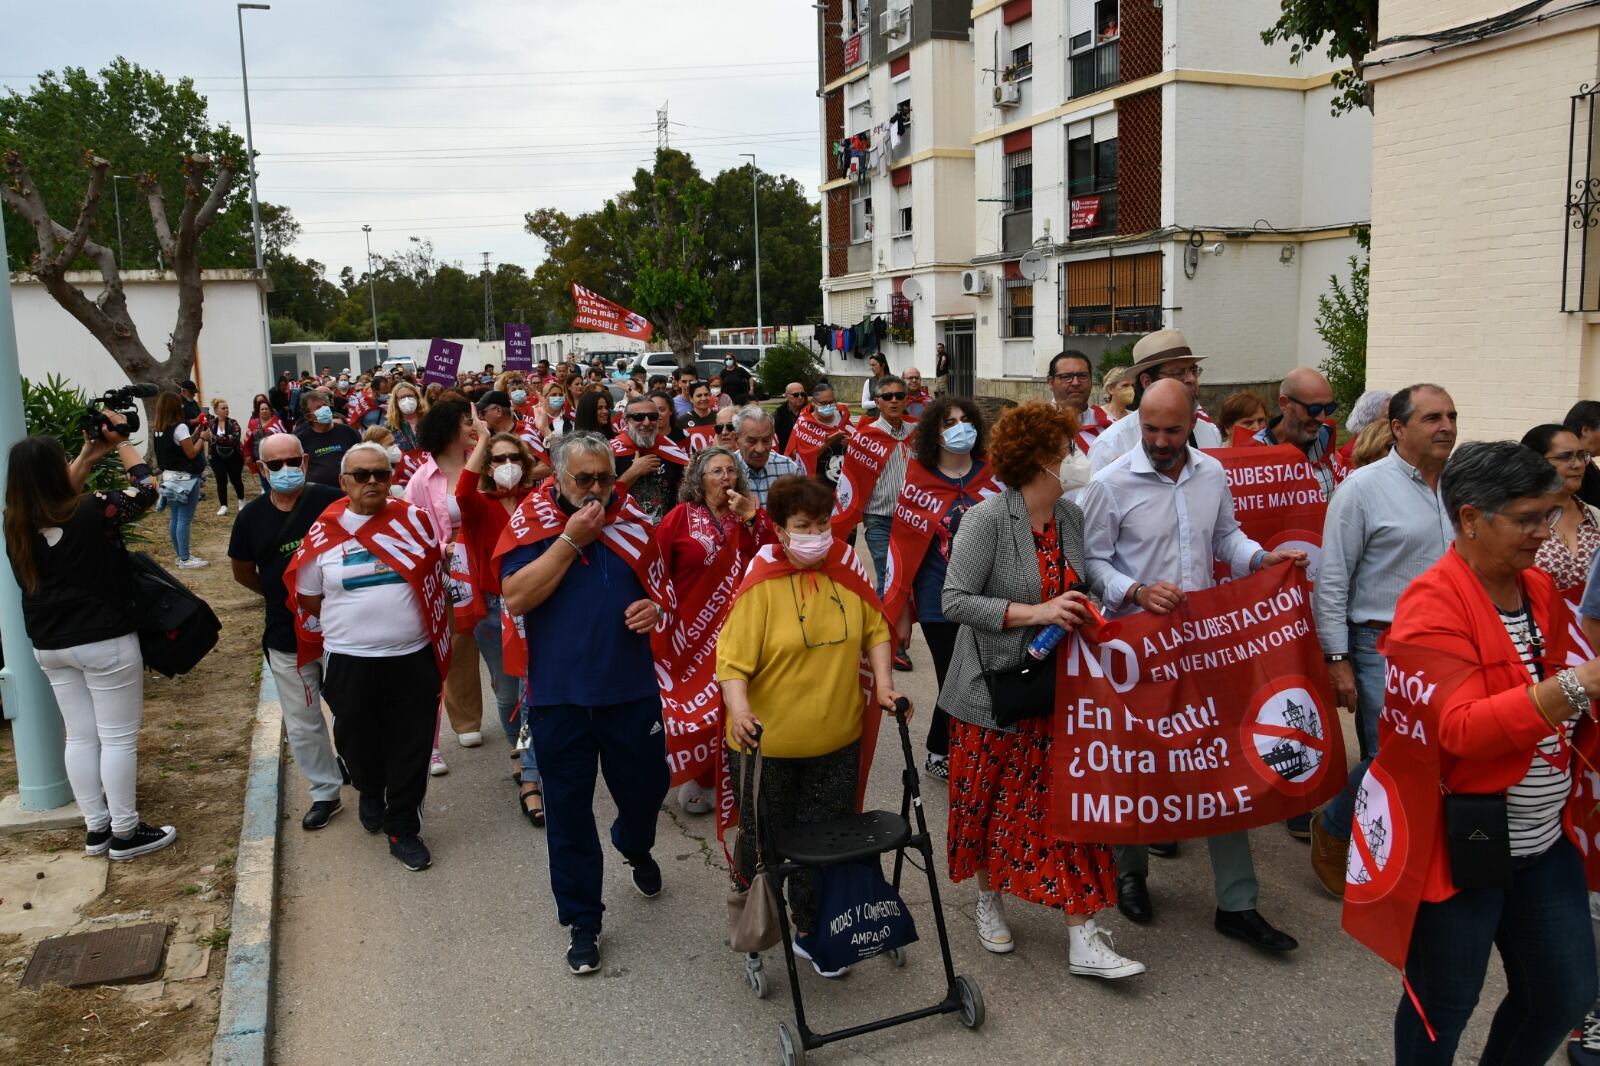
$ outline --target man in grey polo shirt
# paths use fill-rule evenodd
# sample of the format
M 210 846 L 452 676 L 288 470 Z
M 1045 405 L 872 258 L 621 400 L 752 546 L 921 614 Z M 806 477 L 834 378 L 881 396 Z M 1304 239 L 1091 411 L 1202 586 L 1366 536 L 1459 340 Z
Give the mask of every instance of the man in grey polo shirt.
M 1313 597 L 1314 617 L 1338 704 L 1356 713 L 1362 760 L 1351 773 L 1346 789 L 1311 820 L 1312 864 L 1320 882 L 1333 895 L 1342 895 L 1356 792 L 1377 749 L 1378 721 L 1384 700 L 1385 661 L 1376 649 L 1380 637 L 1392 622 L 1396 602 L 1409 583 L 1443 556 L 1453 539 L 1453 529 L 1439 493 L 1439 476 L 1456 442 L 1457 414 L 1451 396 L 1436 385 L 1418 384 L 1396 391 L 1388 407 L 1396 443 L 1389 455 L 1350 474 L 1331 499 L 1326 516 L 1320 567 Z

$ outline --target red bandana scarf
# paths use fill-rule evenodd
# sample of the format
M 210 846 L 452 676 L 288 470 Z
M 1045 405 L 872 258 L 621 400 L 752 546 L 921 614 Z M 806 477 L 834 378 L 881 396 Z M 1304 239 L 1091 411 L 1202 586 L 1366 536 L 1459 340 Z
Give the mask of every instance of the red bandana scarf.
M 647 449 L 641 449 L 625 432 L 618 434 L 609 441 L 613 454 L 621 459 L 641 454 L 655 455 L 664 461 L 687 467 L 690 460 L 689 454 L 678 444 L 658 432 L 654 444 Z
M 299 665 L 305 665 L 321 656 L 323 641 L 319 623 L 299 607 L 296 583 L 299 568 L 353 538 L 382 563 L 403 577 L 421 605 L 430 642 L 441 676 L 447 672 L 450 658 L 450 600 L 445 562 L 433 521 L 425 510 L 390 496 L 384 508 L 352 534 L 338 521 L 348 508 L 348 498 L 335 501 L 317 518 L 289 563 L 284 575 L 289 607 L 295 618 Z
M 849 405 L 838 404 L 838 421 L 830 426 L 820 421 L 813 408 L 807 407 L 797 418 L 784 454 L 799 461 L 809 474 L 816 475 L 818 456 L 830 437 L 842 432 L 847 434 L 851 433 Z
M 977 465 L 963 486 L 959 486 L 927 469 L 920 461 L 908 462 L 906 479 L 896 502 L 885 575 L 884 611 L 890 619 L 897 619 L 910 600 L 915 576 L 945 514 L 957 497 L 966 496 L 980 500 L 996 494 L 1003 488 L 986 464 Z
M 862 425 L 857 427 L 850 439 L 841 469 L 832 519 L 833 532 L 836 538 L 847 538 L 862 519 L 868 501 L 882 472 L 894 450 L 908 446 L 909 438 L 900 441 L 873 425 Z M 914 421 L 906 418 L 905 423 L 909 426 Z

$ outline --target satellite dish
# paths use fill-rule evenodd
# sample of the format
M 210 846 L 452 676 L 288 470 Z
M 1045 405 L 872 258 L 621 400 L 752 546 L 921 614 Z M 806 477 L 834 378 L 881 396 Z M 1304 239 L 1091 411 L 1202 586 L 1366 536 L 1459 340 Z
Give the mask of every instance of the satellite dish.
M 1022 256 L 1018 267 L 1023 278 L 1029 281 L 1038 281 L 1044 279 L 1049 273 L 1044 254 L 1040 251 L 1036 249 L 1027 252 Z
M 915 278 L 909 278 L 902 283 L 900 293 L 908 301 L 915 302 L 922 298 L 922 288 Z

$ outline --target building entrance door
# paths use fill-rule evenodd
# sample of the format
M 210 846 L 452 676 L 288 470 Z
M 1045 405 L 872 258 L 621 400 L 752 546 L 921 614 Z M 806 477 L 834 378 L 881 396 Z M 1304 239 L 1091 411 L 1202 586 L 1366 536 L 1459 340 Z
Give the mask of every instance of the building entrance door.
M 950 363 L 950 380 L 947 387 L 950 395 L 970 397 L 974 395 L 975 385 L 975 326 L 973 318 L 963 318 L 943 321 L 943 340 Z

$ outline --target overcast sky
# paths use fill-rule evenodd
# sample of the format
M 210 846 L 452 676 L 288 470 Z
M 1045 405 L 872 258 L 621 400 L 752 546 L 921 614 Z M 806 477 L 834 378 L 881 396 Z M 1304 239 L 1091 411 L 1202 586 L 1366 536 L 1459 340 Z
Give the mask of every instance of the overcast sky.
M 546 205 L 572 213 L 597 207 L 652 157 L 657 109 L 669 101 L 671 145 L 691 152 L 706 175 L 745 163 L 738 153 L 756 151 L 761 168 L 793 175 L 814 199 L 819 181 L 814 10 L 802 0 L 429 0 L 274 0 L 272 10 L 244 12 L 261 199 L 288 205 L 305 229 L 295 252 L 328 264 L 330 274 L 364 264 L 363 221 L 373 224 L 373 252 L 400 251 L 412 235 L 432 239 L 439 258 L 477 269 L 483 252 L 531 270 L 543 255 L 539 241 L 522 231 L 522 213 Z M 6 5 L 0 17 L 0 85 L 22 91 L 39 71 L 73 65 L 97 70 L 119 54 L 172 78 L 189 74 L 210 101 L 212 118 L 245 133 L 235 6 L 232 2 L 72 0 L 69 4 Z

